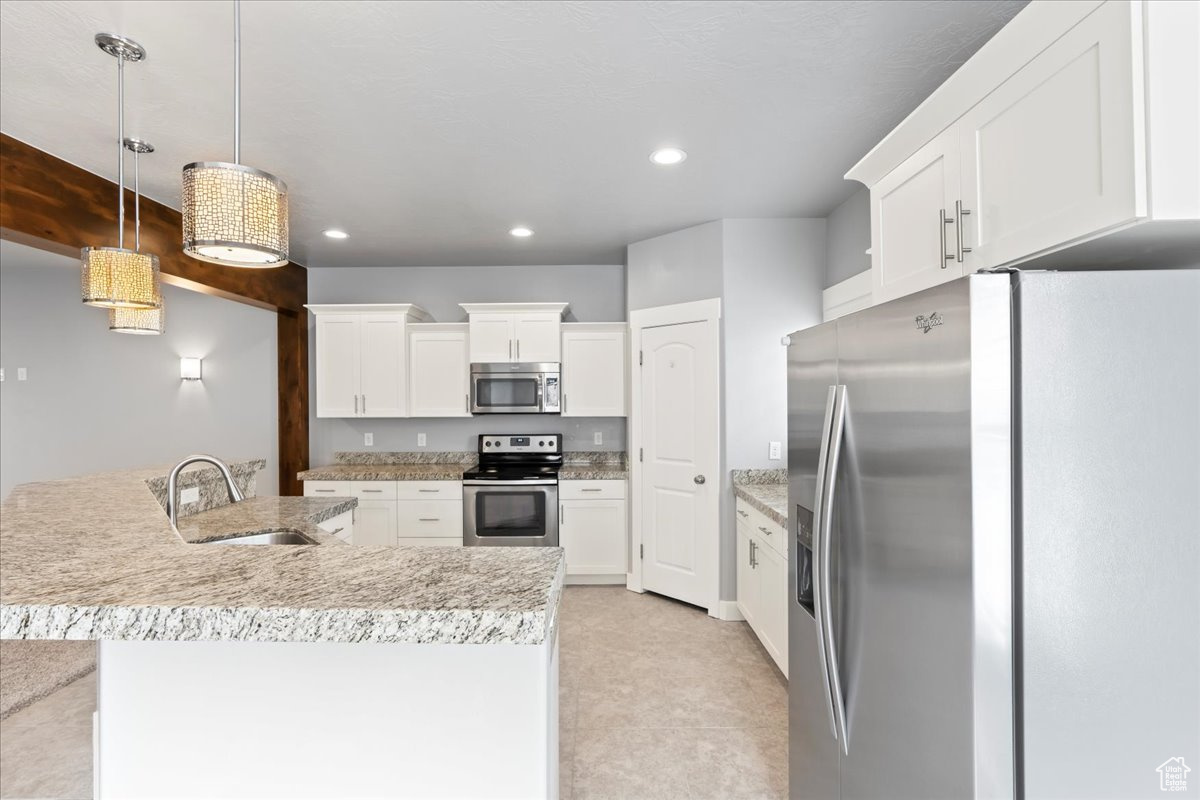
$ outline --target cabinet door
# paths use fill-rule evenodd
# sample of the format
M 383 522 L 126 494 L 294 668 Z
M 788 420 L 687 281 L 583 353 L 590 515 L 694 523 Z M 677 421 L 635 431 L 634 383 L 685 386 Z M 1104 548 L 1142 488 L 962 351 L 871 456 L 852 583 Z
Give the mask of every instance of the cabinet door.
M 516 315 L 514 319 L 514 335 L 516 346 L 513 360 L 520 362 L 557 363 L 562 360 L 561 345 L 561 316 L 556 313 L 526 313 Z
M 963 198 L 972 214 L 967 218 L 968 271 L 1004 265 L 1146 215 L 1144 194 L 1139 198 L 1139 183 L 1145 179 L 1144 146 L 1137 144 L 1146 122 L 1134 81 L 1139 54 L 1132 53 L 1131 14 L 1130 4 L 1113 2 L 1101 6 L 985 98 L 957 123 L 963 157 Z
M 736 594 L 738 607 L 745 619 L 756 632 L 758 628 L 757 610 L 758 600 L 758 575 L 753 566 L 753 539 L 745 525 L 740 523 L 737 526 L 737 539 Z
M 515 361 L 515 339 L 512 314 L 474 313 L 469 315 L 469 350 L 471 363 L 499 363 Z
M 360 397 L 360 415 L 370 417 L 400 417 L 405 415 L 406 408 L 405 351 L 405 319 L 402 315 L 382 314 L 363 314 L 360 318 L 362 331 Z
M 953 227 L 954 200 L 958 198 L 960 172 L 957 140 L 952 130 L 927 144 L 871 188 L 873 303 L 880 303 L 962 276 L 963 270 L 953 250 L 955 232 Z
M 360 500 L 355 512 L 353 531 L 353 541 L 355 545 L 376 546 L 395 546 L 397 542 L 397 502 L 393 500 Z
M 564 548 L 568 574 L 581 575 L 616 575 L 626 573 L 626 504 L 624 500 L 576 500 L 562 501 L 560 509 L 560 545 Z
M 418 331 L 410 328 L 408 374 L 409 396 L 409 417 L 457 417 L 470 416 L 469 403 L 469 370 L 467 331 Z
M 562 416 L 591 417 L 626 416 L 626 339 L 624 331 L 598 332 L 576 331 L 564 331 L 562 338 L 562 377 L 563 383 Z
M 755 549 L 755 559 L 759 593 L 757 606 L 759 623 L 758 631 L 760 639 L 783 673 L 787 675 L 787 563 L 772 547 L 762 545 L 761 539 Z
M 352 417 L 357 415 L 357 397 L 359 393 L 360 359 L 360 328 L 358 315 L 324 315 L 316 317 L 316 353 L 315 360 L 316 378 L 315 382 L 317 417 Z

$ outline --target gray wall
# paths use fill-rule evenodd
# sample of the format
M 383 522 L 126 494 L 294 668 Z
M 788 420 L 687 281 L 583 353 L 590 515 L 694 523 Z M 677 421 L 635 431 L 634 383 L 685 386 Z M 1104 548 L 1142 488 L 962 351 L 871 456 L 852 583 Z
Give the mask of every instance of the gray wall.
M 870 256 L 865 253 L 871 246 L 870 219 L 870 193 L 866 187 L 860 187 L 856 192 L 834 210 L 827 218 L 827 255 L 823 288 L 828 288 L 870 268 Z
M 194 452 L 208 452 L 229 460 L 265 458 L 268 466 L 258 477 L 258 494 L 278 493 L 276 320 L 273 312 L 165 285 L 166 333 L 161 336 L 138 336 L 109 333 L 106 312 L 80 304 L 79 261 L 3 241 L 0 245 L 0 363 L 5 371 L 0 408 L 0 493 L 17 484 L 108 470 L 166 464 Z M 179 357 L 203 357 L 203 381 L 180 381 Z M 17 367 L 28 369 L 28 381 L 17 382 Z
M 720 536 L 721 552 L 720 598 L 729 601 L 736 597 L 736 531 L 730 469 L 786 466 L 786 450 L 779 461 L 768 460 L 768 442 L 779 441 L 786 449 L 786 352 L 780 341 L 785 334 L 820 322 L 822 281 L 825 270 L 825 219 L 727 219 L 708 223 L 628 246 L 628 309 L 632 310 L 717 297 L 722 299 L 721 454 Z
M 308 270 L 309 303 L 416 303 L 441 323 L 467 320 L 459 302 L 547 302 L 562 301 L 570 303 L 566 321 L 596 322 L 625 320 L 625 267 L 621 265 L 561 265 L 543 266 L 326 268 Z M 626 421 L 622 418 L 567 418 L 531 415 L 495 415 L 470 418 L 438 419 L 317 419 L 314 415 L 310 421 L 310 464 L 330 464 L 336 451 L 396 451 L 475 450 L 480 433 L 562 432 L 567 450 L 624 450 L 626 446 Z M 315 328 L 310 314 L 310 379 L 315 380 Z M 417 433 L 426 433 L 427 443 L 423 449 L 417 446 Z M 363 433 L 373 433 L 374 446 L 365 447 Z M 594 433 L 602 433 L 603 444 L 594 445 Z M 309 404 L 315 416 L 315 401 Z

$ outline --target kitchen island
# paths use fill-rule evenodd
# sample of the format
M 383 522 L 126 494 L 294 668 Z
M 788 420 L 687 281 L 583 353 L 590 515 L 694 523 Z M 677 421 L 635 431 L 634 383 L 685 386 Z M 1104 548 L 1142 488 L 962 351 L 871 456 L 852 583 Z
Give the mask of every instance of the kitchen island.
M 557 610 L 565 570 L 559 548 L 432 548 L 350 547 L 307 527 L 345 510 L 346 499 L 256 498 L 219 510 L 206 527 L 182 517 L 176 534 L 147 483 L 163 471 L 136 470 L 19 486 L 10 493 L 0 513 L 0 637 L 8 639 L 93 639 L 99 641 L 98 704 L 95 741 L 96 797 L 551 797 L 557 790 Z M 291 526 L 327 545 L 235 546 L 186 542 L 235 532 L 243 509 L 245 532 Z

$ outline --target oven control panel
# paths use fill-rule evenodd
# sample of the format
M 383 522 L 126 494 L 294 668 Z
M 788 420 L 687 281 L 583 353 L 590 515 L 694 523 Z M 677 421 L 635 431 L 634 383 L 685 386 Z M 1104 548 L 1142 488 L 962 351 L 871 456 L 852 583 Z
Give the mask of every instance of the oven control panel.
M 534 435 L 480 435 L 479 451 L 481 454 L 494 453 L 535 453 L 556 454 L 561 452 L 562 434 L 538 434 Z

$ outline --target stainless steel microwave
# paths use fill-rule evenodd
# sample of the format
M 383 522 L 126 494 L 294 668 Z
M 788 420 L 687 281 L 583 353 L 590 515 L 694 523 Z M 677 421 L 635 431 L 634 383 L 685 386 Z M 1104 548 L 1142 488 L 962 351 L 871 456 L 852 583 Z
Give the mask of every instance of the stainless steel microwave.
M 471 385 L 470 398 L 472 414 L 560 414 L 560 363 L 472 363 L 471 368 Z

